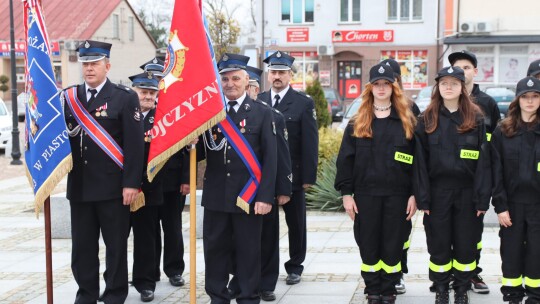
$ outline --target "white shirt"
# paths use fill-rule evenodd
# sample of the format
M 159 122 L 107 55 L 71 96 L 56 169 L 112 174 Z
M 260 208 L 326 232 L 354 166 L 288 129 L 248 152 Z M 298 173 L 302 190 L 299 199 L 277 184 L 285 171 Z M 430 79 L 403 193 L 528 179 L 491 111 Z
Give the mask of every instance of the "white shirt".
M 241 106 L 247 95 L 247 94 L 245 91 L 244 94 L 237 99 L 236 98 L 237 103 L 238 104 L 233 107 L 235 111 L 235 112 L 239 112 L 238 111 Z M 227 111 L 229 110 L 229 106 L 228 103 L 230 100 L 226 97 L 225 96 L 225 100 L 227 104 Z
M 105 84 L 107 80 L 106 78 L 105 81 L 95 88 L 90 87 L 85 81 L 86 95 L 86 97 L 88 101 L 91 97 L 91 93 L 88 91 L 91 89 L 96 89 L 97 91 L 97 92 L 95 96 L 96 98 L 97 96 Z
M 277 93 L 272 90 L 270 91 L 271 93 L 271 97 L 272 107 L 274 107 L 275 101 L 275 96 L 278 95 L 280 96 L 279 102 L 281 103 L 281 102 L 286 94 L 290 88 L 290 84 L 288 87 L 281 91 L 282 92 Z

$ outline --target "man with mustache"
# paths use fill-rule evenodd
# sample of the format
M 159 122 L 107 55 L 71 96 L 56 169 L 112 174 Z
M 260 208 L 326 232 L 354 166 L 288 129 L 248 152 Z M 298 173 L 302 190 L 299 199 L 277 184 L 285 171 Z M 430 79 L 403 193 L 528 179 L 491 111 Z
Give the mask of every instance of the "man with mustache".
M 288 275 L 285 282 L 289 285 L 299 284 L 304 267 L 302 265 L 306 255 L 306 213 L 305 190 L 315 183 L 317 174 L 318 154 L 318 132 L 314 102 L 309 96 L 302 92 L 292 89 L 289 84 L 292 77 L 292 66 L 294 58 L 278 50 L 263 61 L 268 64 L 268 80 L 272 85 L 270 90 L 259 94 L 259 98 L 278 110 L 282 113 L 285 119 L 288 133 L 288 141 L 292 167 L 292 195 L 290 201 L 282 206 L 289 232 L 289 251 L 290 259 L 284 264 Z M 272 270 L 278 274 L 279 268 Z

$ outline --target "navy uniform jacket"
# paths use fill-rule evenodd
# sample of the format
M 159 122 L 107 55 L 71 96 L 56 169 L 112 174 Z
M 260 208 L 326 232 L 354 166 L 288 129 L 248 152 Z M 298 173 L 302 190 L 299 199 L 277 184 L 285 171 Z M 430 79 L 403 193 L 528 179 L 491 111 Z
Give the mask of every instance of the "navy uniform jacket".
M 315 184 L 317 175 L 318 155 L 318 130 L 313 100 L 304 93 L 295 90 L 289 87 L 288 91 L 280 102 L 277 108 L 284 116 L 287 125 L 289 149 L 291 158 L 293 178 L 293 190 L 301 190 L 303 184 Z M 270 105 L 272 105 L 270 90 L 259 94 L 258 98 L 264 101 Z
M 242 134 L 258 159 L 261 166 L 262 175 L 260 185 L 250 208 L 250 214 L 254 214 L 253 207 L 257 201 L 273 204 L 274 200 L 277 165 L 277 150 L 276 131 L 271 109 L 259 101 L 255 101 L 247 96 L 235 116 L 234 121 L 239 130 L 243 128 L 245 132 Z M 205 158 L 207 163 L 204 179 L 202 205 L 209 210 L 232 213 L 244 213 L 242 209 L 236 206 L 237 198 L 251 176 L 248 170 L 232 146 L 228 144 L 225 148 L 218 151 L 212 151 L 205 146 L 201 139 L 198 144 L 198 159 Z M 224 136 L 215 125 L 210 131 L 218 144 Z M 205 139 L 210 140 L 208 132 L 204 132 Z M 240 125 L 245 122 L 244 127 Z
M 491 144 L 492 152 L 493 188 L 493 197 L 492 202 L 495 208 L 495 213 L 500 213 L 508 210 L 510 204 L 539 204 L 538 199 L 540 192 L 540 127 L 538 124 L 533 130 L 527 130 L 525 127 L 518 129 L 516 134 L 512 137 L 507 137 L 501 131 L 498 126 L 493 133 Z
M 360 138 L 353 136 L 354 128 L 353 123 L 347 124 L 336 163 L 337 170 L 335 182 L 335 188 L 343 195 L 360 194 L 376 196 L 399 195 L 408 195 L 412 194 L 413 163 L 415 159 L 415 138 L 408 140 L 403 129 L 401 119 L 393 107 L 389 116 L 383 119 L 374 118 L 371 126 L 373 131 L 373 138 Z
M 162 170 L 160 170 L 164 172 L 163 185 L 163 192 L 179 192 L 181 184 L 189 184 L 190 173 L 189 162 L 189 153 L 186 153 L 186 149 L 182 149 L 169 158 L 169 159 Z
M 139 110 L 139 102 L 137 94 L 132 90 L 124 86 L 113 84 L 107 79 L 106 83 L 91 104 L 87 104 L 84 84 L 77 85 L 77 95 L 82 104 L 86 106 L 89 113 L 112 137 L 124 151 L 124 171 L 85 133 L 81 141 L 80 131 L 76 136 L 70 138 L 73 161 L 73 170 L 68 174 L 67 197 L 70 201 L 80 202 L 101 201 L 122 198 L 123 187 L 140 188 L 144 162 L 144 145 L 142 116 Z M 66 121 L 69 130 L 72 131 L 78 125 L 67 104 L 64 106 Z M 106 116 L 96 116 L 97 109 L 106 105 Z
M 443 187 L 449 189 L 459 189 L 465 187 L 473 188 L 473 200 L 476 210 L 484 211 L 488 209 L 491 193 L 491 182 L 490 151 L 487 142 L 484 121 L 479 115 L 477 119 L 477 128 L 464 133 L 459 133 L 457 129 L 463 120 L 459 111 L 451 113 L 444 107 L 440 108 L 438 125 L 434 132 L 430 134 L 426 133 L 423 115 L 419 116 L 416 132 L 422 149 L 418 150 L 418 179 L 414 182 L 415 190 L 415 196 L 419 210 L 430 210 L 430 193 L 433 187 Z
M 275 193 L 276 197 L 280 195 L 288 196 L 292 196 L 292 181 L 291 162 L 288 144 L 288 133 L 284 117 L 277 109 L 271 107 L 276 127 L 277 143 L 277 164 L 278 164 L 277 168 L 276 191 Z
M 144 152 L 144 163 L 142 183 L 142 187 L 141 187 L 145 197 L 145 205 L 150 206 L 161 205 L 163 202 L 163 173 L 161 170 L 154 178 L 151 183 L 148 180 L 147 171 L 148 157 L 150 148 L 151 140 L 150 132 L 153 126 L 155 114 L 155 109 L 151 109 L 144 118 L 144 133 L 145 137 Z

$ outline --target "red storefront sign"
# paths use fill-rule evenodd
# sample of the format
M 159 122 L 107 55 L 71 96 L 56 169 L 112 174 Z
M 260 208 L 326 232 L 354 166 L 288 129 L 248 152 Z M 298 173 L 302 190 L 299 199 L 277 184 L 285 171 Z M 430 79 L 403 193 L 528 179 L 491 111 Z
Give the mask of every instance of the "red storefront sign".
M 10 56 L 11 44 L 10 42 L 0 42 L 0 57 L 8 57 Z M 16 56 L 24 56 L 24 54 L 26 46 L 26 42 L 24 41 L 18 41 L 16 42 L 15 43 L 15 50 Z M 57 56 L 61 55 L 60 54 L 60 48 L 59 43 L 58 41 L 54 41 L 52 42 L 51 43 L 51 51 L 52 55 Z
M 287 35 L 287 42 L 309 42 L 309 28 L 305 27 L 307 28 L 288 28 L 286 29 Z
M 359 42 L 394 42 L 394 30 L 370 30 L 366 31 L 348 30 L 341 30 L 339 31 L 332 31 L 332 42 L 344 42 L 348 43 Z
M 304 52 L 290 52 L 289 55 L 296 58 L 303 58 L 304 54 L 307 57 L 317 57 L 318 55 L 316 51 L 308 51 Z

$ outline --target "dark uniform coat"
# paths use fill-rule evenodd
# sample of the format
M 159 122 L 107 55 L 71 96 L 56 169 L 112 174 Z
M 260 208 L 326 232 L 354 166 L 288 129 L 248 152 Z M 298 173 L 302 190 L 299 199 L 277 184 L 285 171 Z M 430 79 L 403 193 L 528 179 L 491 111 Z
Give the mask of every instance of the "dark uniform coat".
M 152 181 L 150 184 L 147 174 L 147 169 L 148 157 L 150 149 L 151 139 L 150 131 L 152 131 L 155 114 L 155 109 L 151 109 L 144 118 L 144 133 L 145 137 L 144 152 L 144 164 L 142 186 L 142 190 L 145 196 L 145 206 L 152 206 L 161 205 L 163 202 L 163 182 L 164 172 L 160 171 Z
M 239 129 L 245 129 L 243 134 L 261 165 L 262 178 L 253 202 L 257 201 L 274 204 L 274 198 L 277 164 L 276 138 L 275 134 L 276 130 L 271 111 L 267 106 L 246 96 L 246 97 L 233 120 Z M 204 152 L 207 163 L 207 168 L 205 173 L 202 206 L 210 210 L 226 212 L 243 213 L 244 211 L 235 205 L 238 196 L 250 177 L 249 172 L 239 156 L 230 144 L 226 146 L 226 150 L 214 151 L 202 147 L 203 142 L 199 141 L 198 153 Z M 224 136 L 217 126 L 211 128 L 212 135 L 216 138 L 215 141 L 219 143 Z M 245 127 L 239 126 L 245 120 Z M 208 131 L 204 135 L 208 137 Z M 254 203 L 250 208 L 253 209 Z
M 293 179 L 293 190 L 300 190 L 303 184 L 315 184 L 316 180 L 318 159 L 318 130 L 313 100 L 304 93 L 295 90 L 289 87 L 288 91 L 279 103 L 277 108 L 283 115 L 285 119 L 288 133 L 289 151 L 291 156 Z M 258 98 L 272 106 L 271 94 L 270 90 L 259 94 Z
M 113 84 L 108 80 L 91 104 L 87 104 L 85 88 L 84 84 L 77 86 L 77 95 L 79 99 L 93 117 L 112 137 L 123 150 L 124 154 L 124 170 L 120 169 L 118 165 L 85 133 L 81 143 L 80 130 L 77 136 L 70 137 L 73 161 L 73 170 L 68 174 L 67 195 L 68 200 L 79 202 L 108 200 L 122 197 L 122 188 L 126 187 L 133 188 L 141 188 L 141 179 L 144 163 L 143 157 L 144 149 L 142 116 L 139 111 L 138 97 L 133 90 L 121 85 Z M 78 124 L 67 105 L 64 106 L 67 125 L 69 130 L 73 130 Z M 96 116 L 96 109 L 106 106 L 106 115 Z
M 490 134 L 496 129 L 497 123 L 501 118 L 499 109 L 495 100 L 490 96 L 484 92 L 481 91 L 478 84 L 474 84 L 473 89 L 471 95 L 473 97 L 473 101 L 479 106 L 484 114 L 484 120 L 487 134 Z M 490 136 L 488 135 L 488 140 Z

